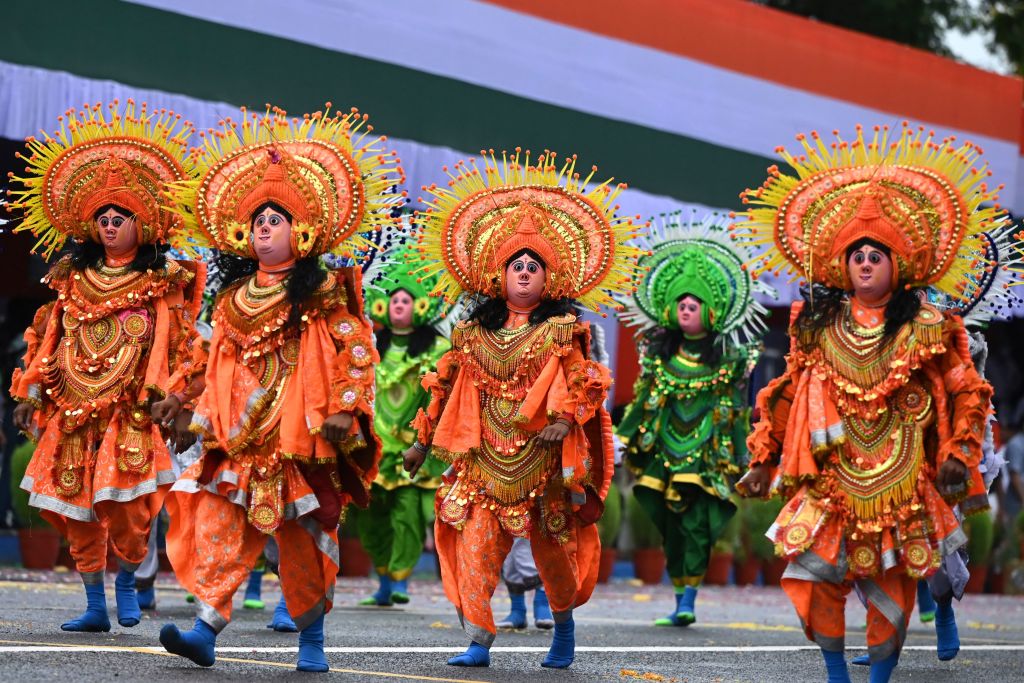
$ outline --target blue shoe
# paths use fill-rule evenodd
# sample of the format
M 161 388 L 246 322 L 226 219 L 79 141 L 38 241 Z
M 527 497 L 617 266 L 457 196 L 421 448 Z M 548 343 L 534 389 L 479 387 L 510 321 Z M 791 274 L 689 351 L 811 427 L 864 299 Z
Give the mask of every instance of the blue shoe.
M 262 610 L 266 607 L 261 598 L 262 582 L 264 570 L 254 570 L 250 572 L 248 584 L 244 595 L 243 606 L 245 609 Z
M 555 624 L 552 642 L 549 652 L 541 663 L 541 667 L 562 669 L 567 668 L 572 664 L 574 657 L 575 641 L 574 636 L 574 622 L 571 616 L 567 621 Z
M 509 615 L 496 624 L 496 628 L 509 629 L 524 629 L 527 625 L 525 593 L 510 593 L 511 609 Z
M 844 652 L 840 651 L 837 652 L 821 650 L 825 662 L 827 674 L 827 683 L 851 683 L 848 668 L 845 659 Z
M 137 598 L 138 604 L 141 610 L 156 610 L 156 601 L 155 586 L 150 586 L 149 588 L 143 589 L 137 589 Z
M 306 672 L 329 672 L 329 667 L 324 650 L 324 614 L 321 614 L 315 621 L 301 631 L 299 635 L 299 649 L 296 670 Z
M 952 596 L 946 601 L 941 602 L 937 605 L 936 612 L 935 625 L 937 640 L 937 656 L 940 661 L 949 661 L 957 657 L 960 647 L 960 641 L 952 603 Z
M 360 601 L 358 605 L 367 606 L 392 606 L 392 584 L 389 574 L 378 574 L 379 588 L 373 595 Z
M 135 571 L 128 571 L 122 568 L 118 573 L 115 580 L 115 592 L 118 622 L 122 627 L 133 627 L 139 624 L 141 620 L 141 612 L 135 585 Z
M 82 615 L 61 625 L 62 630 L 72 632 L 110 632 L 111 626 L 106 609 L 105 591 L 103 582 L 84 584 L 87 600 L 87 608 Z
M 888 683 L 892 673 L 898 662 L 899 657 L 899 653 L 897 652 L 890 655 L 885 659 L 871 663 L 869 678 L 869 683 Z
M 542 585 L 536 589 L 533 602 L 533 608 L 535 624 L 539 629 L 549 630 L 554 628 L 555 624 L 546 593 Z
M 284 596 L 282 595 L 275 608 L 271 622 L 266 626 L 277 632 L 288 632 L 293 633 L 298 631 L 297 627 L 289 614 Z
M 690 586 L 686 586 L 683 592 L 676 592 L 676 608 L 675 612 L 666 617 L 657 619 L 654 624 L 657 626 L 677 626 L 686 627 L 696 622 L 695 611 L 695 602 L 698 590 Z
M 203 667 L 211 667 L 215 662 L 215 648 L 216 634 L 212 627 L 196 617 L 193 630 L 182 632 L 173 624 L 165 624 L 160 631 L 159 640 L 168 652 L 184 657 Z
M 489 667 L 490 663 L 489 649 L 475 642 L 472 641 L 466 652 L 451 658 L 447 661 L 447 665 L 465 667 Z
M 919 619 L 921 623 L 928 623 L 934 621 L 936 616 L 936 603 L 926 580 L 919 580 L 917 583 L 917 594 Z
M 392 591 L 390 597 L 391 601 L 396 604 L 406 604 L 410 602 L 410 598 L 408 592 L 408 579 L 403 579 L 401 580 L 392 580 Z
M 859 666 L 870 666 L 870 659 L 869 655 L 865 654 L 856 657 L 852 659 L 850 663 Z

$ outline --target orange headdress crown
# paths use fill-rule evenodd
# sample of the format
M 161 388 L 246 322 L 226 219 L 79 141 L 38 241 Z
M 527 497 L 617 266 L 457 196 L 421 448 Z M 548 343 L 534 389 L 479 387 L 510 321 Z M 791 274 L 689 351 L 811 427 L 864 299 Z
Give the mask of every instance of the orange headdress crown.
M 531 163 L 528 151 L 523 159 L 519 150 L 498 160 L 492 151 L 483 154 L 484 169 L 477 168 L 475 159 L 457 164 L 446 189 L 435 186 L 423 188 L 433 196 L 421 217 L 420 248 L 424 263 L 418 272 L 441 275 L 435 292 L 452 302 L 464 292 L 494 297 L 504 296 L 504 273 L 507 260 L 524 249 L 533 250 L 546 264 L 545 298 L 577 298 L 584 306 L 616 305 L 611 294 L 632 292 L 637 272 L 636 261 L 642 251 L 628 242 L 637 235 L 637 227 L 627 218 L 617 216 L 614 201 L 625 185 L 611 186 L 609 181 L 586 190 L 594 171 L 583 180 L 575 171 L 575 156 L 557 167 L 555 154 L 547 151 Z
M 962 296 L 964 282 L 972 278 L 972 271 L 979 267 L 983 233 L 1005 224 L 1006 214 L 995 204 L 996 192 L 984 181 L 990 174 L 984 165 L 976 166 L 981 150 L 969 142 L 955 147 L 953 137 L 937 142 L 920 127 L 915 132 L 905 123 L 897 141 L 890 140 L 889 127 L 877 127 L 872 141 L 866 140 L 859 126 L 855 142 L 838 141 L 828 146 L 816 133 L 799 137 L 807 154 L 795 157 L 780 149 L 781 155 L 797 173 L 793 177 L 772 166 L 765 184 L 742 194 L 744 203 L 752 206 L 732 228 L 737 239 L 763 251 L 751 264 L 755 276 L 765 271 L 788 271 L 807 280 L 845 289 L 851 288 L 845 256 L 846 249 L 861 238 L 870 238 L 890 248 L 900 283 L 912 287 L 932 286 L 952 296 Z
M 163 195 L 169 185 L 185 180 L 192 173 L 192 165 L 186 155 L 187 142 L 192 130 L 191 124 L 181 122 L 181 117 L 169 111 L 150 112 L 143 103 L 137 113 L 133 100 L 129 100 L 122 111 L 116 101 L 108 106 L 109 115 L 105 115 L 100 104 L 79 111 L 69 110 L 61 119 L 63 128 L 51 137 L 27 139 L 28 156 L 18 155 L 27 162 L 26 177 L 12 177 L 24 187 L 11 189 L 12 207 L 24 210 L 24 219 L 15 231 L 31 231 L 39 240 L 34 248 L 42 247 L 44 259 L 61 248 L 68 237 L 80 240 L 95 240 L 94 217 L 96 211 L 106 205 L 114 205 L 135 216 L 140 242 L 147 243 L 165 240 L 182 225 L 182 220 L 167 209 Z
M 242 125 L 225 118 L 220 129 L 200 133 L 207 141 L 206 147 L 193 150 L 199 175 L 196 181 L 180 183 L 174 190 L 178 214 L 185 219 L 194 246 L 211 246 L 243 256 L 253 257 L 249 236 L 253 212 L 265 203 L 274 202 L 293 215 L 292 244 L 297 257 L 330 253 L 353 256 L 370 244 L 361 234 L 397 223 L 390 214 L 395 206 L 405 201 L 405 193 L 398 190 L 404 177 L 396 152 L 384 150 L 385 137 L 366 138 L 373 127 L 366 125 L 367 117 L 354 109 L 345 115 L 331 114 L 328 110 L 289 120 L 282 109 L 268 107 L 262 116 L 242 110 Z

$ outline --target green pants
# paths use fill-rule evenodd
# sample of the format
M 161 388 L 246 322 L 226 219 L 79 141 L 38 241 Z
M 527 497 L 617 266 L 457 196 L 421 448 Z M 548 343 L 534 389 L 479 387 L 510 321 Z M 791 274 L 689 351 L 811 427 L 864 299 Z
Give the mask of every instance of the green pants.
M 632 489 L 641 507 L 652 519 L 662 535 L 669 575 L 676 586 L 698 586 L 707 570 L 712 548 L 736 510 L 732 502 L 715 497 L 696 486 L 686 486 L 683 497 L 688 503 L 683 512 L 675 512 L 667 507 L 663 492 L 639 485 Z
M 356 524 L 361 543 L 370 555 L 379 574 L 388 574 L 392 579 L 399 580 L 407 578 L 412 572 L 422 553 L 427 524 L 431 522 L 433 491 L 415 486 L 403 486 L 390 490 L 374 484 L 372 488 L 370 506 L 365 510 L 358 510 Z

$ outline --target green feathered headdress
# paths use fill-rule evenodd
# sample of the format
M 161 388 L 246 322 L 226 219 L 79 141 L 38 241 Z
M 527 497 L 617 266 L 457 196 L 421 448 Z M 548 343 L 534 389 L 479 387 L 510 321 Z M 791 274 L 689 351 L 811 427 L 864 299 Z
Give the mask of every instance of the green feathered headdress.
M 752 257 L 744 247 L 729 238 L 727 217 L 711 214 L 702 221 L 686 222 L 679 211 L 663 217 L 660 222 L 654 222 L 644 245 L 651 254 L 640 258 L 640 266 L 646 269 L 634 295 L 622 302 L 626 309 L 619 316 L 625 324 L 639 326 L 641 331 L 656 327 L 674 328 L 678 325 L 676 316 L 677 302 L 687 294 L 702 300 L 702 317 L 705 328 L 736 344 L 750 342 L 762 335 L 766 329 L 767 310 L 755 298 L 755 293 L 766 296 L 776 296 L 770 287 L 752 279 L 743 264 Z
M 413 298 L 413 326 L 436 325 L 446 315 L 448 307 L 441 296 L 431 296 L 430 292 L 437 285 L 437 278 L 411 272 L 420 265 L 420 253 L 411 247 L 404 244 L 391 247 L 378 256 L 378 260 L 365 275 L 365 301 L 368 314 L 372 320 L 385 326 L 390 326 L 388 307 L 391 295 L 398 290 L 406 290 Z

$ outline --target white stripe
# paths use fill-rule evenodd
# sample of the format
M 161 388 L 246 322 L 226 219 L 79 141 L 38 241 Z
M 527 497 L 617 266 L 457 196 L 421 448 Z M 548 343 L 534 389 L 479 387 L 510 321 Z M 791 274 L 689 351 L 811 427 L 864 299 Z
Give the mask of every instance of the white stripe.
M 778 144 L 795 150 L 794 134 L 838 129 L 851 138 L 856 124 L 872 125 L 897 124 L 908 115 L 878 110 L 778 84 L 690 59 L 472 0 L 362 2 L 358 0 L 291 0 L 287 12 L 279 11 L 279 0 L 128 0 L 138 4 L 417 70 L 608 118 L 633 123 L 772 158 Z M 1018 194 L 1018 143 L 917 120 L 940 134 L 970 139 L 983 147 L 997 183 L 1007 183 L 1003 204 L 1013 207 L 1024 200 Z
M 614 653 L 745 653 L 790 652 L 821 649 L 816 645 L 725 646 L 584 646 L 576 645 L 575 652 Z M 8 646 L 0 646 L 0 653 L 36 653 L 59 652 L 119 653 L 132 652 L 162 654 L 166 652 L 162 647 L 70 646 Z M 367 646 L 363 647 L 324 647 L 325 653 L 346 654 L 400 654 L 404 653 L 427 654 L 464 653 L 465 647 L 389 647 Z M 298 647 L 216 647 L 216 654 L 287 654 L 298 652 Z M 961 645 L 960 651 L 1024 651 L 1024 645 Z M 505 647 L 496 646 L 489 649 L 493 653 L 547 653 L 550 647 L 512 646 Z M 932 645 L 905 645 L 902 650 L 933 652 L 936 648 Z M 846 647 L 848 651 L 866 650 L 866 647 Z
M 237 115 L 237 106 L 225 103 L 208 101 L 163 91 L 130 87 L 114 81 L 90 79 L 66 73 L 0 61 L 0 137 L 18 139 L 55 129 L 58 117 L 70 106 L 96 102 L 125 101 L 129 96 L 140 102 L 146 101 L 151 107 L 172 109 L 202 129 L 214 126 L 222 117 Z M 442 165 L 452 166 L 457 161 L 472 155 L 445 147 L 423 144 L 419 142 L 389 137 L 389 142 L 399 154 L 407 177 L 406 186 L 414 199 L 419 196 L 421 186 L 440 181 Z M 631 187 L 619 197 L 623 214 L 647 217 L 682 209 L 698 211 L 700 216 L 711 210 L 726 211 L 702 205 L 682 202 L 678 199 L 646 193 Z M 776 286 L 780 294 L 779 302 L 764 300 L 766 304 L 788 303 L 798 296 L 795 285 L 775 282 L 771 277 L 766 277 L 768 284 Z M 610 334 L 608 349 L 614 349 L 615 334 Z

